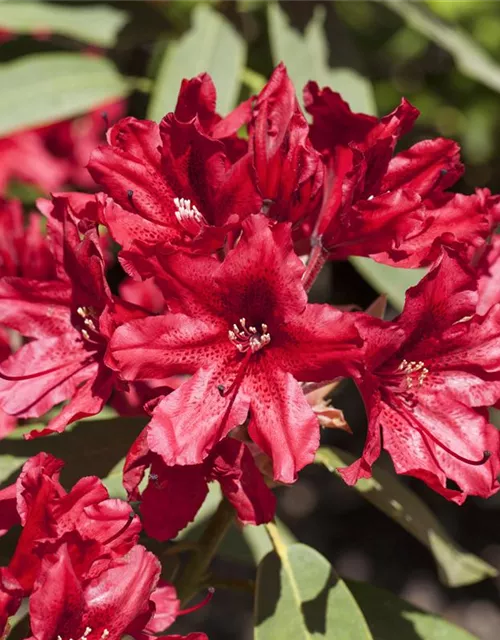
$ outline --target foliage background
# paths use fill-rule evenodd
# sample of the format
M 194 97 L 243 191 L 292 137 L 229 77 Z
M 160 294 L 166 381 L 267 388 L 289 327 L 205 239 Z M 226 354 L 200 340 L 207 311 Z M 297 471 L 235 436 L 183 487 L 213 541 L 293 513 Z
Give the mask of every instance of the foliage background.
M 195 2 L 99 2 L 99 6 L 116 9 L 114 27 L 103 28 L 103 17 L 81 22 L 76 15 L 63 27 L 48 34 L 34 12 L 36 3 L 0 2 L 0 28 L 15 34 L 0 45 L 0 63 L 8 64 L 27 55 L 80 51 L 83 44 L 95 48 L 110 64 L 111 75 L 100 89 L 128 97 L 128 114 L 158 118 L 174 106 L 180 78 L 209 69 L 220 91 L 221 111 L 228 111 L 236 101 L 258 90 L 282 56 L 298 84 L 309 77 L 353 98 L 353 108 L 384 114 L 392 110 L 404 95 L 423 112 L 413 132 L 405 138 L 406 147 L 425 137 L 443 136 L 455 138 L 462 146 L 467 172 L 457 188 L 469 194 L 476 186 L 487 186 L 494 192 L 500 192 L 500 2 L 480 0 L 431 0 L 414 4 L 352 1 L 326 2 L 284 2 L 279 5 L 251 0 L 210 3 L 224 19 L 223 26 Z M 295 486 L 279 490 L 279 515 L 298 539 L 323 552 L 343 577 L 371 582 L 464 626 L 483 640 L 497 639 L 500 623 L 499 578 L 456 589 L 446 589 L 438 580 L 434 563 L 428 551 L 396 524 L 322 468 L 307 468 Z M 77 106 L 78 78 L 64 76 L 63 70 L 53 66 L 17 85 L 4 75 L 0 105 L 1 136 L 27 125 L 43 124 L 44 118 L 76 115 L 86 100 Z M 407 483 L 424 498 L 456 541 L 500 570 L 500 496 L 485 502 L 472 499 L 462 508 L 451 505 L 416 482 Z M 366 307 L 382 290 L 388 292 L 395 311 L 410 280 L 403 274 L 359 268 L 371 285 L 347 262 L 327 269 L 312 293 L 315 300 Z M 212 605 L 195 614 L 200 625 L 216 640 L 245 640 L 252 637 L 251 595 L 231 592 L 218 590 Z M 352 388 L 346 388 L 337 399 L 356 435 L 328 432 L 324 441 L 359 453 L 364 437 L 364 419 L 361 401 Z M 123 441 L 115 460 L 106 460 L 106 448 L 99 459 L 91 449 L 92 430 L 88 426 L 82 446 L 91 453 L 73 466 L 76 476 L 95 472 L 84 466 L 90 460 L 108 472 L 127 449 Z M 0 478 L 6 482 L 29 451 L 14 439 L 1 445 Z M 238 580 L 253 575 L 244 562 L 235 564 L 226 557 L 217 561 Z M 37 194 L 32 188 L 17 183 L 11 190 L 29 205 Z M 95 2 L 60 2 L 43 4 L 63 8 L 96 8 Z M 230 538 L 224 551 L 228 557 L 242 559 L 242 548 Z M 0 549 L 2 558 L 7 557 L 13 540 L 7 536 Z M 22 18 L 11 8 L 28 7 Z M 179 621 L 175 630 L 188 632 Z M 114 273 L 115 285 L 121 273 Z

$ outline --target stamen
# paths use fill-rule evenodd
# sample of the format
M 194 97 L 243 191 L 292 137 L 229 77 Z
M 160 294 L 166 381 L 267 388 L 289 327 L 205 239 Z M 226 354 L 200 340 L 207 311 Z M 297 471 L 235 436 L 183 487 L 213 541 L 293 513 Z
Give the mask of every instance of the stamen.
M 429 369 L 425 367 L 425 363 L 422 361 L 408 361 L 404 358 L 397 369 L 398 372 L 402 372 L 406 374 L 406 384 L 408 389 L 412 389 L 414 382 L 414 373 L 420 372 L 417 379 L 417 383 L 420 388 L 422 386 L 429 372 Z
M 232 330 L 227 331 L 229 339 L 240 352 L 244 353 L 249 350 L 253 353 L 261 349 L 271 342 L 271 337 L 268 331 L 268 324 L 262 323 L 260 332 L 255 326 L 246 327 L 246 318 L 240 318 L 239 323 L 241 328 L 236 324 L 233 325 Z
M 187 609 L 182 610 L 177 613 L 177 616 L 181 616 L 189 614 L 194 612 L 200 609 L 208 604 L 212 599 L 215 592 L 215 587 L 209 587 L 208 592 L 204 599 L 199 603 Z
M 130 526 L 134 519 L 135 515 L 133 511 L 131 511 L 128 516 L 128 519 L 124 526 L 122 527 L 114 534 L 109 538 L 101 544 L 106 545 L 113 541 L 123 534 L 128 528 Z M 109 631 L 108 634 L 106 635 L 109 635 Z
M 410 421 L 405 415 L 405 409 L 402 405 L 402 411 L 398 412 L 400 416 L 404 419 L 407 425 L 420 431 L 430 439 L 439 447 L 447 453 L 459 461 L 472 466 L 480 466 L 484 464 L 488 461 L 492 454 L 490 450 L 484 450 L 482 458 L 478 460 L 473 460 L 466 458 L 455 452 L 442 442 L 413 416 L 414 422 Z M 396 404 L 402 404 L 396 399 Z
M 203 215 L 191 201 L 190 199 L 178 198 L 174 198 L 174 203 L 176 207 L 175 214 L 177 221 L 183 228 L 186 231 L 191 235 L 195 236 L 199 233 L 202 226 L 207 226 L 207 222 Z

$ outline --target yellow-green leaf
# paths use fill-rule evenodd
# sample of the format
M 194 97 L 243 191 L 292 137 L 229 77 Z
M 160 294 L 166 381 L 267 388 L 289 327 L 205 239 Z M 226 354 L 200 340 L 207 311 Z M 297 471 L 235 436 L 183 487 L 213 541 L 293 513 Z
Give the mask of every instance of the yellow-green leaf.
M 168 112 L 174 110 L 181 82 L 185 78 L 191 78 L 202 72 L 208 72 L 214 81 L 217 91 L 217 110 L 224 115 L 234 107 L 239 95 L 242 74 L 245 64 L 247 54 L 245 41 L 228 21 L 217 11 L 206 5 L 197 5 L 192 12 L 193 27 L 177 41 L 169 41 L 166 45 L 154 85 L 151 99 L 148 108 L 148 118 L 158 121 Z
M 54 33 L 94 45 L 108 48 L 114 45 L 119 32 L 128 20 L 127 12 L 108 5 L 82 6 L 72 6 L 52 4 L 41 2 L 8 2 L 0 4 L 0 28 L 19 34 L 28 34 L 46 32 L 50 34 Z
M 0 102 L 0 137 L 20 130 L 35 127 L 82 114 L 107 102 L 122 98 L 130 91 L 127 81 L 120 75 L 112 63 L 104 57 L 90 56 L 78 53 L 46 53 L 21 57 L 11 62 L 0 65 L 0 85 L 2 89 L 2 98 Z

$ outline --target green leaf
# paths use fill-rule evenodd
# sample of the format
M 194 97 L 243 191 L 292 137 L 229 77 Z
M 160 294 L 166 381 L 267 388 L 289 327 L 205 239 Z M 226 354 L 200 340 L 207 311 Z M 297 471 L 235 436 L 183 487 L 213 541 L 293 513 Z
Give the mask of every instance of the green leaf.
M 101 5 L 91 6 L 61 6 L 39 2 L 16 2 L 0 4 L 0 27 L 17 34 L 28 34 L 44 32 L 54 33 L 101 47 L 112 47 L 115 43 L 118 34 L 129 18 L 126 12 L 110 6 Z
M 168 112 L 174 110 L 181 82 L 185 78 L 190 78 L 202 72 L 208 72 L 214 81 L 217 91 L 217 110 L 223 114 L 229 112 L 235 105 L 239 95 L 241 79 L 247 54 L 245 41 L 225 18 L 217 11 L 206 5 L 197 5 L 192 12 L 193 27 L 176 42 L 167 43 L 155 82 L 148 110 L 148 118 L 158 121 Z
M 299 543 L 287 547 L 280 545 L 273 551 L 267 554 L 259 565 L 257 574 L 254 615 L 255 619 L 255 640 L 309 640 L 324 638 L 330 640 L 372 640 L 372 636 L 361 611 L 345 583 L 337 576 L 329 562 L 313 548 Z
M 474 636 L 464 630 L 437 616 L 423 611 L 417 608 L 384 589 L 377 588 L 369 584 L 352 581 L 347 581 L 348 586 L 362 610 L 373 636 L 373 640 L 478 640 Z
M 5 438 L 0 443 L 0 482 L 5 483 L 14 481 L 26 459 L 43 451 L 50 453 L 66 462 L 61 477 L 62 483 L 69 488 L 83 476 L 94 475 L 105 479 L 112 471 L 116 474 L 117 466 L 124 457 L 145 424 L 144 419 L 134 418 L 113 418 L 102 421 L 98 419 L 81 421 L 72 425 L 63 433 L 37 438 L 26 442 L 21 437 L 22 433 L 31 431 L 36 425 L 15 430 L 14 437 Z M 117 491 L 117 478 L 113 477 L 109 482 L 110 488 Z
M 430 550 L 437 564 L 441 582 L 450 587 L 459 587 L 475 583 L 498 574 L 497 570 L 476 556 L 461 549 L 450 537 L 427 506 L 393 474 L 374 466 L 372 471 L 373 477 L 369 479 L 360 479 L 354 488 L 369 502 L 392 518 Z M 335 448 L 320 447 L 317 453 L 316 462 L 325 465 L 329 471 L 338 474 L 337 468 L 347 466 L 355 460 L 354 456 Z
M 273 549 L 264 525 L 256 526 L 247 525 L 243 527 L 233 524 L 218 549 L 218 555 L 231 560 L 246 564 L 257 565 L 268 552 Z M 198 512 L 193 522 L 189 523 L 177 536 L 176 541 L 185 541 L 196 542 L 199 538 L 211 517 L 215 512 L 222 498 L 222 492 L 218 483 L 212 482 L 209 486 L 209 492 L 202 506 Z M 276 525 L 285 544 L 292 544 L 298 541 L 284 523 L 276 518 Z
M 354 70 L 346 68 L 337 68 L 333 69 L 328 65 L 329 47 L 324 28 L 325 14 L 324 6 L 316 6 L 312 17 L 303 34 L 289 24 L 287 15 L 277 2 L 268 3 L 268 19 L 271 48 L 274 63 L 278 64 L 281 60 L 286 64 L 289 74 L 299 94 L 309 80 L 315 80 L 321 86 L 325 85 L 342 94 L 343 98 L 348 102 L 353 110 L 373 114 L 377 113 L 371 83 Z
M 0 85 L 2 89 L 2 98 L 0 102 L 0 136 L 4 136 L 18 130 L 39 126 L 62 119 L 73 117 L 98 107 L 107 102 L 122 98 L 129 92 L 129 85 L 107 58 L 74 53 L 45 53 L 26 56 L 0 66 Z
M 357 257 L 351 257 L 350 262 L 369 284 L 378 292 L 386 295 L 390 303 L 399 311 L 403 309 L 407 289 L 417 284 L 426 272 L 426 269 L 406 269 L 391 267 L 386 265 L 380 264 L 369 258 Z
M 500 92 L 500 66 L 458 25 L 445 22 L 426 8 L 419 6 L 415 2 L 383 0 L 390 9 L 401 16 L 409 26 L 418 31 L 449 53 L 454 59 L 458 69 L 465 75 L 487 86 L 495 91 Z

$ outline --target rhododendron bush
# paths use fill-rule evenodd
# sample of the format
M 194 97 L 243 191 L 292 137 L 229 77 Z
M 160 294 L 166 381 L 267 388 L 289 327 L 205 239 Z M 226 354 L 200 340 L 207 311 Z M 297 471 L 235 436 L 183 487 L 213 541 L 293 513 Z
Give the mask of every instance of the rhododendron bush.
M 212 636 L 203 619 L 228 588 L 245 592 L 254 602 L 254 636 L 258 639 L 467 639 L 474 637 L 450 622 L 416 609 L 372 584 L 343 580 L 323 554 L 302 542 L 276 517 L 277 499 L 299 482 L 306 466 L 319 465 L 324 483 L 329 472 L 392 518 L 429 549 L 446 586 L 464 586 L 497 575 L 494 567 L 454 544 L 434 513 L 448 500 L 458 511 L 466 500 L 491 498 L 500 490 L 500 431 L 489 421 L 500 401 L 500 258 L 496 230 L 500 220 L 500 197 L 484 185 L 466 192 L 459 181 L 465 170 L 456 140 L 434 136 L 407 143 L 420 111 L 404 97 L 383 115 L 348 98 L 366 81 L 352 72 L 345 96 L 322 52 L 304 80 L 296 61 L 323 32 L 323 13 L 317 11 L 303 35 L 288 24 L 283 8 L 270 2 L 267 12 L 276 61 L 267 78 L 244 62 L 249 42 L 236 30 L 230 9 L 162 2 L 147 8 L 33 3 L 0 5 L 0 23 L 6 52 L 22 36 L 40 49 L 1 65 L 0 78 L 13 114 L 0 107 L 0 348 L 0 535 L 0 637 L 40 640 L 205 639 Z M 156 15 L 158 33 L 190 19 L 191 27 L 149 60 L 150 78 L 119 72 L 113 61 L 137 45 L 119 37 L 142 11 Z M 349 259 L 378 286 L 380 295 L 364 309 L 354 295 L 342 305 L 317 299 L 321 280 Z M 229 563 L 235 541 L 247 549 L 237 571 Z M 40 109 L 24 100 L 33 86 L 40 88 Z M 412 489 L 436 496 L 431 510 Z M 361 445 L 349 446 L 350 433 Z

